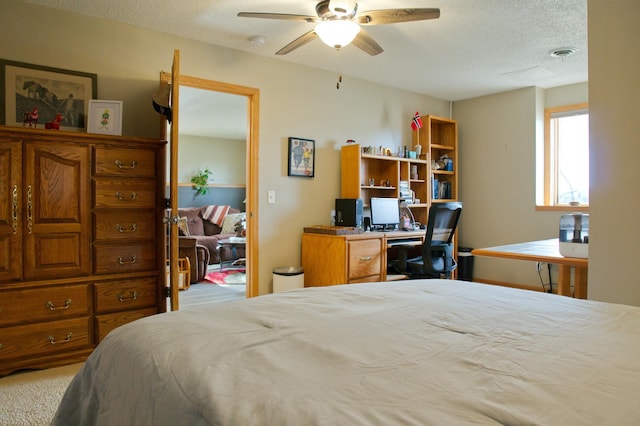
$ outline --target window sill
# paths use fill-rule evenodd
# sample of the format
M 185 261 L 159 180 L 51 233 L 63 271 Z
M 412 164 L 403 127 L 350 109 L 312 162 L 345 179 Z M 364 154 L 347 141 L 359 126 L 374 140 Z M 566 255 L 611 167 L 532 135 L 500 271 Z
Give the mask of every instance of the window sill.
M 559 211 L 578 212 L 582 212 L 589 213 L 589 206 L 587 205 L 572 206 L 566 205 L 555 205 L 551 206 L 547 205 L 536 205 L 535 210 L 538 211 Z

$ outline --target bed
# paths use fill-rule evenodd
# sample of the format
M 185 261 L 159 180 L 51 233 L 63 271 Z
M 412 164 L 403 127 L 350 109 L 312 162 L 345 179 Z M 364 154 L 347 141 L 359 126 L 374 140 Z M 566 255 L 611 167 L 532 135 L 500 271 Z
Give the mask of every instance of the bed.
M 571 425 L 638 424 L 640 420 L 640 308 L 564 297 L 543 293 L 450 280 L 416 280 L 300 289 L 197 310 L 171 312 L 142 319 L 112 331 L 89 358 L 68 387 L 52 425 L 328 425 Z

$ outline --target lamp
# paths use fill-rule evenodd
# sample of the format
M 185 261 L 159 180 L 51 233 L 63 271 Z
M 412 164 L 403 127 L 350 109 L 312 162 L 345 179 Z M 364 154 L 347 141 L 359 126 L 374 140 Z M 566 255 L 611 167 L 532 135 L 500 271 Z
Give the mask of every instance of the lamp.
M 318 23 L 315 28 L 315 32 L 324 43 L 330 47 L 341 48 L 351 43 L 360 31 L 360 27 L 357 22 L 351 20 L 337 19 L 325 20 Z

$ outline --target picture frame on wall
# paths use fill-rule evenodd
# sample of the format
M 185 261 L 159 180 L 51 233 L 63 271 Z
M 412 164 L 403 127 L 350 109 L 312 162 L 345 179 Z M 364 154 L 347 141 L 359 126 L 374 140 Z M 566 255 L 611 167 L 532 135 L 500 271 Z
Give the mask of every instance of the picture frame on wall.
M 97 97 L 97 74 L 83 72 L 0 59 L 0 124 L 45 129 L 45 123 L 58 121 L 60 130 L 80 132 L 85 130 L 89 101 Z
M 115 100 L 91 100 L 89 103 L 87 130 L 88 133 L 111 135 L 122 135 L 122 112 L 123 102 Z
M 293 137 L 288 137 L 288 176 L 296 176 L 313 178 L 315 170 L 315 140 Z

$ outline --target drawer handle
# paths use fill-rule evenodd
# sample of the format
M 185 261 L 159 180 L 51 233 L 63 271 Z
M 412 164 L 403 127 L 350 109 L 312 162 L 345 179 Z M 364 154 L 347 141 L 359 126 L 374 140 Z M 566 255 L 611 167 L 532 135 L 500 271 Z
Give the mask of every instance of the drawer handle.
M 12 222 L 13 234 L 17 234 L 18 224 L 18 194 L 17 185 L 14 185 L 12 191 Z
M 69 343 L 71 340 L 72 334 L 70 331 L 66 336 L 64 340 L 58 341 L 52 336 L 49 336 L 48 339 L 49 343 L 53 345 L 61 343 Z
M 371 260 L 373 258 L 370 256 L 362 256 L 360 259 L 361 262 L 367 262 Z
M 117 256 L 118 263 L 121 265 L 130 264 L 134 264 L 136 261 L 136 257 L 135 255 L 130 257 L 132 258 L 128 261 L 124 260 L 121 256 Z
M 137 291 L 130 292 L 131 296 L 126 297 L 121 292 L 118 296 L 119 301 L 123 302 L 127 300 L 136 300 L 138 295 L 137 296 Z
M 52 311 L 61 310 L 65 310 L 69 309 L 72 301 L 70 300 L 72 299 L 67 299 L 63 307 L 55 307 L 54 303 L 50 301 L 47 302 L 46 307 L 50 309 Z
M 28 224 L 27 222 L 28 230 L 28 234 L 32 234 L 33 221 L 32 206 L 32 186 L 28 184 L 27 191 L 27 214 Z
M 131 161 L 131 165 L 129 166 L 125 166 L 122 162 L 121 160 L 115 160 L 115 162 L 116 166 L 120 169 L 126 170 L 135 169 L 137 165 L 137 161 Z
M 117 224 L 115 226 L 116 230 L 121 233 L 132 233 L 137 231 L 137 223 L 136 225 L 135 223 L 131 225 L 130 229 L 127 229 L 122 226 L 123 225 Z
M 119 192 L 119 191 L 115 193 L 116 198 L 123 201 L 127 200 L 128 199 L 124 197 L 121 192 Z M 130 200 L 132 201 L 136 199 L 137 195 L 136 192 L 132 192 L 130 196 Z

